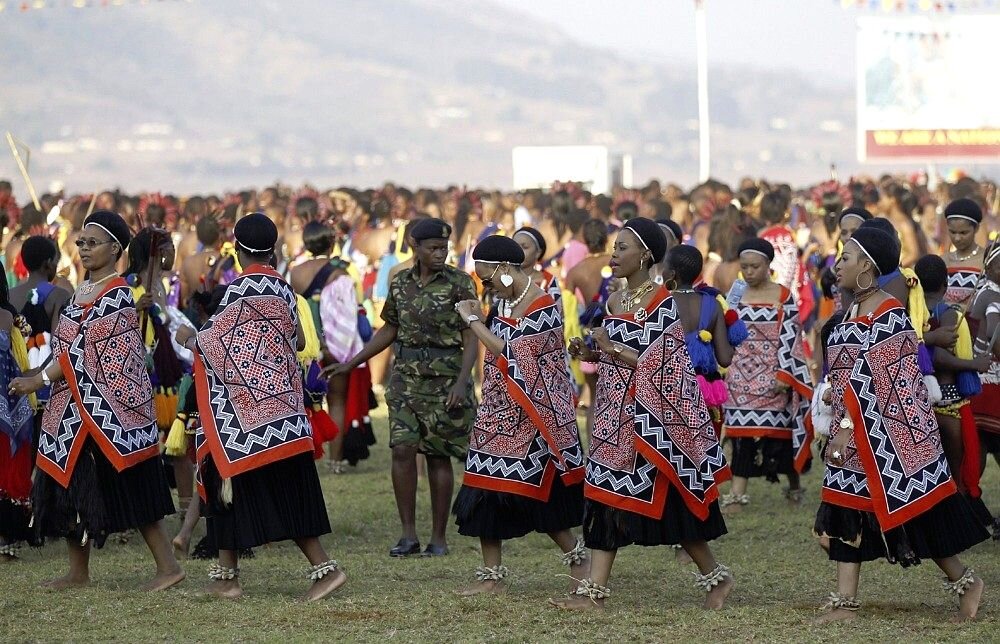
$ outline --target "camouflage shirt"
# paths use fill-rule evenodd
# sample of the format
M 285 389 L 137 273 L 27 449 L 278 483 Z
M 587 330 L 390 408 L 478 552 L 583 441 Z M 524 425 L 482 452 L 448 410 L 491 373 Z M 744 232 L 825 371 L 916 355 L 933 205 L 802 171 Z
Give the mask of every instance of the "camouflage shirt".
M 473 282 L 468 274 L 458 269 L 448 266 L 435 273 L 425 286 L 420 283 L 419 268 L 415 265 L 412 269 L 401 271 L 391 282 L 388 295 L 381 314 L 383 320 L 397 328 L 396 342 L 403 347 L 449 349 L 460 350 L 463 346 L 462 333 L 464 325 L 454 306 L 457 302 L 476 298 Z

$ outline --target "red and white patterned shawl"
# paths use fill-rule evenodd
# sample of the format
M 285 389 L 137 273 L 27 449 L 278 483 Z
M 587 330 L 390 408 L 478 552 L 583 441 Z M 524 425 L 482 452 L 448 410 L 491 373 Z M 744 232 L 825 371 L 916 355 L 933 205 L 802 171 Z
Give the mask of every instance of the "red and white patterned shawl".
M 708 517 L 710 505 L 718 498 L 718 484 L 729 478 L 729 470 L 687 352 L 683 329 L 674 300 L 664 288 L 659 289 L 647 307 L 632 313 L 605 317 L 603 324 L 612 340 L 636 350 L 640 356 L 635 370 L 613 356 L 604 354 L 599 365 L 593 431 L 587 468 L 585 495 L 604 504 L 654 518 L 662 517 L 669 485 L 677 488 L 690 511 L 703 521 Z
M 96 299 L 85 305 L 70 304 L 63 311 L 51 339 L 53 356 L 60 364 L 65 380 L 55 383 L 42 420 L 37 466 L 64 487 L 68 487 L 76 462 L 88 436 L 93 439 L 111 464 L 120 471 L 159 454 L 158 433 L 153 405 L 152 388 L 146 367 L 146 350 L 139 331 L 138 318 L 130 288 L 124 279 L 118 278 L 109 283 Z
M 827 463 L 822 492 L 823 500 L 833 504 L 875 513 L 882 531 L 888 531 L 919 515 L 956 491 L 942 448 L 940 433 L 917 360 L 918 340 L 902 305 L 892 297 L 870 315 L 846 321 L 835 328 L 827 342 L 834 414 L 831 426 L 831 440 L 841 431 L 840 422 L 846 415 L 854 427 L 842 467 Z
M 500 356 L 487 351 L 483 372 L 482 399 L 473 428 L 467 457 L 464 484 L 472 487 L 517 494 L 544 501 L 548 500 L 554 476 L 558 473 L 565 485 L 580 483 L 584 476 L 582 448 L 580 444 L 576 417 L 575 394 L 568 369 L 560 306 L 546 293 L 535 300 L 521 319 L 495 317 L 491 323 L 491 331 L 506 342 Z
M 780 305 L 741 303 L 734 309 L 747 327 L 748 337 L 736 350 L 733 361 L 726 374 L 729 397 L 724 407 L 726 432 L 731 437 L 775 438 L 792 440 L 795 467 L 801 473 L 811 457 L 810 448 L 813 437 L 810 404 L 812 396 L 812 381 L 806 361 L 797 307 L 789 290 L 781 286 Z M 776 381 L 789 387 L 788 392 L 774 392 Z
M 956 304 L 965 307 L 975 292 L 981 278 L 982 269 L 974 267 L 948 267 L 948 284 L 944 299 L 949 304 Z
M 216 312 L 199 331 L 195 365 L 195 381 L 201 425 L 195 436 L 199 462 L 210 452 L 221 476 L 228 478 L 313 449 L 310 425 L 305 414 L 301 378 L 296 357 L 297 312 L 295 295 L 288 284 L 269 267 L 254 264 L 229 285 Z

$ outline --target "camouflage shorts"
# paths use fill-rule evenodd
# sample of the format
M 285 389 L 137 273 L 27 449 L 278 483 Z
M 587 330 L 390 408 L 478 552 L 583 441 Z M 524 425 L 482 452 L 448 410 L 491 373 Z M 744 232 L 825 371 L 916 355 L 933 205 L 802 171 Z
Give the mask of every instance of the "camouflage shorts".
M 424 387 L 412 387 L 413 383 L 394 374 L 390 381 L 386 397 L 389 412 L 390 446 L 416 446 L 419 452 L 429 456 L 450 457 L 464 461 L 469 441 L 469 436 L 476 413 L 475 397 L 470 383 L 465 405 L 448 410 L 445 405 L 450 386 L 438 388 L 434 393 L 416 390 Z

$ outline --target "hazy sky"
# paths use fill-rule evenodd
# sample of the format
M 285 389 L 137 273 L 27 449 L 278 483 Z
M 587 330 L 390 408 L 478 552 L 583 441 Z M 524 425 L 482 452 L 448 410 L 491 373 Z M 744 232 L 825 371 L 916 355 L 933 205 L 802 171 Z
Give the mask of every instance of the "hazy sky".
M 854 82 L 855 19 L 859 12 L 841 9 L 840 3 L 829 0 L 705 0 L 707 9 L 709 65 L 740 63 L 775 69 L 796 69 L 815 77 L 822 84 L 826 78 L 835 83 Z M 662 59 L 677 58 L 695 60 L 694 0 L 495 0 L 499 5 L 560 25 L 564 32 L 592 45 L 602 45 L 624 55 L 651 54 Z

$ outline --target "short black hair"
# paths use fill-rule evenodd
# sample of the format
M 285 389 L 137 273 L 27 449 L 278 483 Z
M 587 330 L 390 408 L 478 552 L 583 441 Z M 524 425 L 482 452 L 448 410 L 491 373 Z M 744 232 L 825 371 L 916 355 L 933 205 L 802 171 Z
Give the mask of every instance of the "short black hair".
M 926 255 L 916 262 L 914 266 L 914 270 L 925 292 L 934 293 L 941 291 L 947 287 L 948 279 L 948 272 L 947 267 L 943 259 L 936 255 Z
M 303 247 L 310 253 L 315 256 L 322 255 L 330 252 L 334 245 L 336 238 L 335 230 L 320 221 L 313 220 L 305 224 L 302 233 Z
M 26 239 L 21 246 L 21 257 L 26 269 L 30 272 L 40 270 L 46 262 L 56 259 L 59 255 L 58 248 L 54 241 L 47 237 L 43 236 L 33 236 Z
M 607 225 L 604 221 L 594 218 L 585 222 L 582 229 L 584 241 L 590 253 L 605 253 L 607 248 L 608 234 Z
M 196 222 L 196 235 L 199 242 L 204 246 L 208 247 L 213 246 L 218 242 L 221 233 L 218 222 L 214 216 L 210 215 L 204 215 Z
M 626 221 L 634 217 L 638 216 L 638 207 L 635 202 L 626 200 L 620 203 L 615 207 L 615 214 L 618 219 L 622 221 Z
M 679 244 L 668 250 L 668 263 L 670 267 L 674 272 L 679 283 L 687 284 L 691 284 L 696 280 L 703 270 L 703 258 L 700 251 L 695 247 L 687 245 Z
M 789 207 L 789 199 L 780 191 L 772 191 L 764 195 L 761 200 L 760 207 L 760 214 L 762 219 L 768 223 L 775 224 L 782 222 Z
M 297 216 L 306 221 L 313 220 L 317 216 L 319 209 L 317 200 L 311 197 L 306 196 L 298 199 L 295 204 L 295 211 Z

